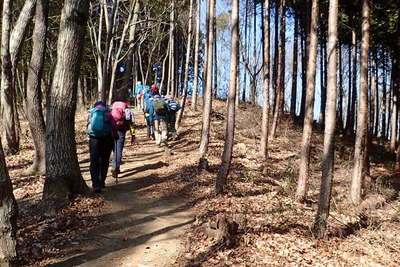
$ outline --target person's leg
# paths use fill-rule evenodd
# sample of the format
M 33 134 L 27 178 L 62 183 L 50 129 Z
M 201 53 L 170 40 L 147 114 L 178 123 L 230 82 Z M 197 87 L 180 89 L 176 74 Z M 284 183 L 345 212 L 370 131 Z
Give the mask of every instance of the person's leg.
M 161 137 L 160 124 L 160 120 L 156 119 L 158 120 L 154 120 L 154 132 L 155 136 L 156 144 L 157 145 L 159 146 L 161 143 Z
M 90 164 L 90 172 L 93 190 L 99 190 L 101 185 L 100 178 L 100 158 L 99 143 L 99 139 L 94 138 L 90 138 L 89 140 L 89 144 Z
M 160 126 L 161 136 L 161 140 L 160 140 L 161 142 L 166 144 L 167 146 L 168 128 L 166 120 L 160 120 L 160 124 L 159 128 Z
M 113 149 L 114 143 L 114 139 L 111 137 L 106 137 L 102 139 L 101 159 L 101 176 L 100 180 L 101 184 L 101 188 L 105 186 L 105 182 L 109 165 L 109 161 L 112 149 Z
M 117 141 L 115 142 L 117 143 L 116 150 L 116 168 L 113 169 L 116 170 L 119 172 L 121 163 L 123 150 L 124 146 L 126 132 L 125 130 L 123 131 L 118 131 L 118 135 L 119 137 Z
M 174 141 L 176 138 L 176 130 L 175 126 L 176 122 L 176 112 L 173 112 L 172 111 L 170 120 L 171 136 Z

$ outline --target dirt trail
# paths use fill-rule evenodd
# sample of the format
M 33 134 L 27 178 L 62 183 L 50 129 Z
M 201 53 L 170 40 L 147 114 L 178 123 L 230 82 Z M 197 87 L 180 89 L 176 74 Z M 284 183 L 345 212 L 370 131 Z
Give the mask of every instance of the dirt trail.
M 140 113 L 135 112 L 138 129 L 137 134 L 140 145 L 134 146 L 129 145 L 129 133 L 127 139 L 119 181 L 117 185 L 109 170 L 109 175 L 106 182 L 106 189 L 101 193 L 107 204 L 103 214 L 98 214 L 102 219 L 101 225 L 87 235 L 82 237 L 71 251 L 67 252 L 67 256 L 51 266 L 160 266 L 173 266 L 176 258 L 182 250 L 182 236 L 187 228 L 193 222 L 193 215 L 190 210 L 190 205 L 181 197 L 166 196 L 157 190 L 157 185 L 162 185 L 166 178 L 163 174 L 163 168 L 167 168 L 168 162 L 164 154 L 164 148 L 155 147 L 154 141 L 147 140 L 143 117 Z M 90 186 L 88 155 L 86 153 L 80 156 L 82 173 L 86 181 Z

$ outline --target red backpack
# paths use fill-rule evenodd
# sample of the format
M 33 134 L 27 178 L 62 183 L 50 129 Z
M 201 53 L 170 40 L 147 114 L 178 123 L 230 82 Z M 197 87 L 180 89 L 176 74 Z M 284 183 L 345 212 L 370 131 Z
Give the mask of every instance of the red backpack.
M 125 109 L 129 108 L 128 107 L 127 103 L 122 101 L 117 101 L 113 103 L 111 107 L 111 114 L 114 119 L 116 123 L 117 130 L 122 130 L 126 126 L 125 113 Z

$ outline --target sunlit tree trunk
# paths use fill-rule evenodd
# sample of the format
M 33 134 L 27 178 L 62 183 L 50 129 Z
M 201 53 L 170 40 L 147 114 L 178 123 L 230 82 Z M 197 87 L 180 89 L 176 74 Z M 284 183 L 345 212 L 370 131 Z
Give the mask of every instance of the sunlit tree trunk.
M 303 201 L 306 199 L 308 183 L 309 169 L 310 157 L 311 143 L 313 120 L 314 95 L 315 89 L 316 62 L 317 54 L 317 44 L 318 40 L 317 36 L 317 32 L 319 13 L 319 7 L 318 0 L 312 0 L 311 22 L 310 29 L 310 46 L 308 50 L 307 77 L 307 89 L 305 111 L 305 115 L 303 129 L 302 145 L 300 157 L 299 175 L 296 196 L 296 201 Z
M 190 0 L 189 22 L 188 31 L 188 37 L 186 49 L 185 68 L 184 78 L 183 85 L 184 86 L 183 91 L 183 96 L 181 100 L 181 108 L 178 112 L 177 118 L 176 121 L 176 129 L 179 129 L 186 103 L 186 100 L 188 92 L 188 83 L 189 71 L 190 55 L 192 50 L 191 48 L 193 17 L 192 19 L 193 13 L 193 0 Z
M 46 177 L 44 186 L 43 197 L 47 204 L 47 210 L 52 211 L 65 205 L 73 195 L 86 192 L 87 188 L 81 174 L 76 152 L 75 131 L 75 119 L 77 88 L 77 83 L 79 75 L 88 12 L 89 2 L 77 0 L 66 0 L 62 11 L 59 36 L 57 48 L 57 65 L 55 71 L 49 99 L 50 101 L 47 111 L 47 124 L 46 133 L 47 137 L 46 150 Z
M 215 16 L 214 11 L 215 13 L 215 0 L 209 0 L 210 9 L 209 18 L 208 39 L 206 45 L 208 46 L 207 51 L 207 78 L 206 85 L 205 94 L 203 98 L 204 99 L 203 110 L 203 118 L 202 131 L 199 151 L 200 163 L 204 162 L 206 159 L 206 155 L 208 150 L 209 138 L 210 124 L 211 120 L 212 98 L 212 80 L 213 48 L 212 50 L 214 39 L 214 32 L 212 28 L 214 24 Z
M 400 51 L 396 51 L 396 53 L 394 56 L 392 66 L 392 71 L 393 93 L 394 96 L 393 101 L 392 123 L 391 131 L 391 142 L 390 147 L 392 151 L 395 151 L 396 149 L 398 137 L 398 121 L 399 103 L 400 81 L 400 55 L 397 53 L 400 52 Z M 400 37 L 398 37 L 398 44 L 396 45 L 400 46 Z
M 338 0 L 329 0 L 328 51 L 328 62 L 327 71 L 328 75 L 327 79 L 327 100 L 324 139 L 322 174 L 321 181 L 318 209 L 313 228 L 315 234 L 319 237 L 324 237 L 326 232 L 326 223 L 329 215 L 332 186 L 334 167 L 334 148 L 335 144 L 334 140 L 335 136 L 336 116 L 336 105 L 337 97 L 336 93 L 337 71 L 337 58 L 338 32 L 337 28 L 338 24 Z
M 238 64 L 239 62 L 239 0 L 232 0 L 232 11 L 231 34 L 232 34 L 231 41 L 231 52 L 230 75 L 230 79 L 228 101 L 228 110 L 225 134 L 225 140 L 224 149 L 222 157 L 222 161 L 218 176 L 216 182 L 216 194 L 222 193 L 229 171 L 232 157 L 233 143 L 234 139 L 235 121 L 235 102 L 237 87 Z
M 175 85 L 175 34 L 175 0 L 172 0 L 171 12 L 170 17 L 171 22 L 170 23 L 170 66 L 169 64 L 170 71 L 170 75 L 168 79 L 169 81 L 170 95 L 171 93 L 174 97 L 176 95 L 177 89 Z
M 199 80 L 198 82 L 199 74 L 199 55 L 200 35 L 200 21 L 201 1 L 197 0 L 196 7 L 196 27 L 195 40 L 194 61 L 194 76 L 193 81 L 192 98 L 191 107 L 193 111 L 196 111 L 197 107 L 197 96 L 198 86 Z
M 48 0 L 37 0 L 35 19 L 35 24 L 33 32 L 33 43 L 31 60 L 28 70 L 26 108 L 26 113 L 33 142 L 35 149 L 35 157 L 33 165 L 24 173 L 28 175 L 37 174 L 44 174 L 45 170 L 45 148 L 46 140 L 45 125 L 42 107 L 42 95 L 41 86 L 44 61 L 46 46 L 46 39 L 48 11 Z
M 365 167 L 365 161 L 364 159 L 366 151 L 367 143 L 368 119 L 368 61 L 369 47 L 370 15 L 369 0 L 363 0 L 362 5 L 362 26 L 361 55 L 360 89 L 359 105 L 358 109 L 356 139 L 355 143 L 354 164 L 352 177 L 350 198 L 352 203 L 356 206 L 360 204 L 362 191 L 362 185 L 364 177 Z
M 260 152 L 262 158 L 267 160 L 268 154 L 268 149 L 269 121 L 270 105 L 269 101 L 270 99 L 269 95 L 270 79 L 270 17 L 269 19 L 270 13 L 270 0 L 265 0 L 264 3 L 265 9 L 265 13 L 263 19 L 263 25 L 264 23 L 263 32 L 264 38 L 263 61 L 264 89 L 263 98 L 263 111 L 261 135 Z

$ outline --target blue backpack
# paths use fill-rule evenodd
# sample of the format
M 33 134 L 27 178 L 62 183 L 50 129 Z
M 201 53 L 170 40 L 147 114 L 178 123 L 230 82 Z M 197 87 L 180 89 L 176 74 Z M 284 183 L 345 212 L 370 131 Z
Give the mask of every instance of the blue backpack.
M 180 105 L 174 100 L 176 99 L 170 99 L 168 102 L 168 106 L 169 110 L 174 111 L 178 111 L 180 109 Z
M 94 137 L 101 137 L 110 136 L 112 135 L 112 131 L 110 117 L 109 111 L 107 108 L 103 107 L 94 107 L 96 108 L 92 108 L 89 112 L 90 116 L 88 127 L 88 132 L 89 136 Z

